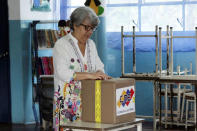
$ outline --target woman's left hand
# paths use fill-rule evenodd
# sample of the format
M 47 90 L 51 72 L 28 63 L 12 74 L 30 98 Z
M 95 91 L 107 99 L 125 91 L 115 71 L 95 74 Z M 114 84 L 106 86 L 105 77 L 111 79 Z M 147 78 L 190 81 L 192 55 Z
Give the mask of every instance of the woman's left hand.
M 106 75 L 108 74 L 106 74 L 99 70 L 100 71 L 95 72 L 98 74 L 102 77 L 103 80 L 111 79 L 113 77 Z

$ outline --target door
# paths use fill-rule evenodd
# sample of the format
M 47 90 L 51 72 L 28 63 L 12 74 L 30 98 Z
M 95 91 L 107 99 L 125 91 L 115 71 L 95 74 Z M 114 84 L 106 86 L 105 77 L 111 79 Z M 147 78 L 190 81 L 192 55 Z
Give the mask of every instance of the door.
M 1 14 L 0 23 L 0 122 L 6 123 L 10 123 L 11 121 L 11 105 L 10 88 L 10 67 L 9 62 L 10 64 L 9 57 L 9 38 L 8 19 L 8 5 L 7 0 L 0 0 L 0 10 Z

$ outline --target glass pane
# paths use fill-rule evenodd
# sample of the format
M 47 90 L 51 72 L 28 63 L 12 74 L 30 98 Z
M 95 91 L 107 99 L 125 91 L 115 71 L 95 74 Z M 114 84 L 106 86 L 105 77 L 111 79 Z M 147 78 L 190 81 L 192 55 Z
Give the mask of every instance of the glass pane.
M 68 2 L 70 5 L 71 6 L 84 6 L 84 4 L 86 0 L 68 0 Z
M 182 1 L 184 0 L 143 0 L 143 2 L 173 2 Z
M 188 4 L 190 5 L 186 5 L 185 18 L 186 19 L 185 22 L 185 26 L 186 28 L 184 29 L 189 30 L 195 30 L 195 27 L 197 27 L 197 14 L 196 16 L 197 9 L 197 5 Z
M 124 31 L 131 31 L 132 27 L 133 26 L 137 26 L 133 23 L 138 23 L 138 9 L 139 8 L 131 6 L 133 7 L 108 7 L 106 13 L 106 25 L 107 23 L 106 28 L 107 32 L 120 32 L 121 30 L 121 26 L 124 26 Z M 135 29 L 138 30 L 138 28 Z
M 185 0 L 189 2 L 192 1 L 197 1 L 195 0 Z
M 137 3 L 139 1 L 137 0 L 107 0 L 107 4 L 117 4 L 130 3 Z
M 77 8 L 68 8 L 67 11 L 67 19 L 71 19 L 70 18 L 71 13 Z
M 171 27 L 173 27 L 173 30 L 183 30 L 182 25 L 182 6 L 180 5 L 164 5 L 160 6 L 143 6 L 142 9 L 141 24 L 142 28 L 141 26 L 142 31 L 153 31 L 155 30 L 155 26 L 158 25 L 160 27 L 162 27 L 162 30 L 166 30 L 166 26 L 169 25 Z

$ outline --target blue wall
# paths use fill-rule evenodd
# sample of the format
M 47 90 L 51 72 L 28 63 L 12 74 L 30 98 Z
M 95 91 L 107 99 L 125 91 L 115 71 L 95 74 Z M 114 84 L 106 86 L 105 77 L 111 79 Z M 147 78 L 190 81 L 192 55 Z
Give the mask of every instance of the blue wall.
M 19 123 L 24 124 L 31 123 L 35 123 L 34 114 L 33 116 L 32 99 L 32 80 L 31 75 L 32 77 L 31 66 L 31 58 L 30 41 L 30 37 L 29 22 L 27 21 L 13 20 L 9 20 L 9 33 L 10 39 L 9 37 L 10 45 L 10 69 L 11 75 L 10 73 L 11 81 L 11 105 L 12 123 Z
M 93 39 L 95 43 L 97 48 L 98 54 L 101 60 L 104 64 L 105 65 L 106 65 L 106 61 L 107 61 L 106 57 L 107 47 L 106 33 L 103 32 L 106 32 L 105 24 L 106 20 L 105 17 L 99 17 L 100 22 L 97 28 L 97 29 L 92 35 L 91 39 Z M 106 68 L 105 69 L 106 71 Z

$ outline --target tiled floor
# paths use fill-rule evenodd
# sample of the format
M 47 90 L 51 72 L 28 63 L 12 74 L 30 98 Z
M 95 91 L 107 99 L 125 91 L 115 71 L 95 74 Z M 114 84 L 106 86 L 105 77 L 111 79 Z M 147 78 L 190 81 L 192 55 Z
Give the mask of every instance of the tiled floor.
M 43 131 L 39 125 L 32 124 L 28 125 L 11 124 L 6 124 L 0 123 L 0 131 Z M 172 126 L 174 127 L 170 127 L 166 129 L 163 127 L 161 127 L 161 131 L 183 131 L 185 130 L 184 127 L 180 127 Z M 146 120 L 143 124 L 143 131 L 153 131 L 153 129 L 152 122 L 148 122 Z M 126 131 L 137 131 L 137 129 L 135 128 L 133 129 L 123 130 Z M 187 130 L 190 131 L 194 131 L 194 128 L 191 127 Z

